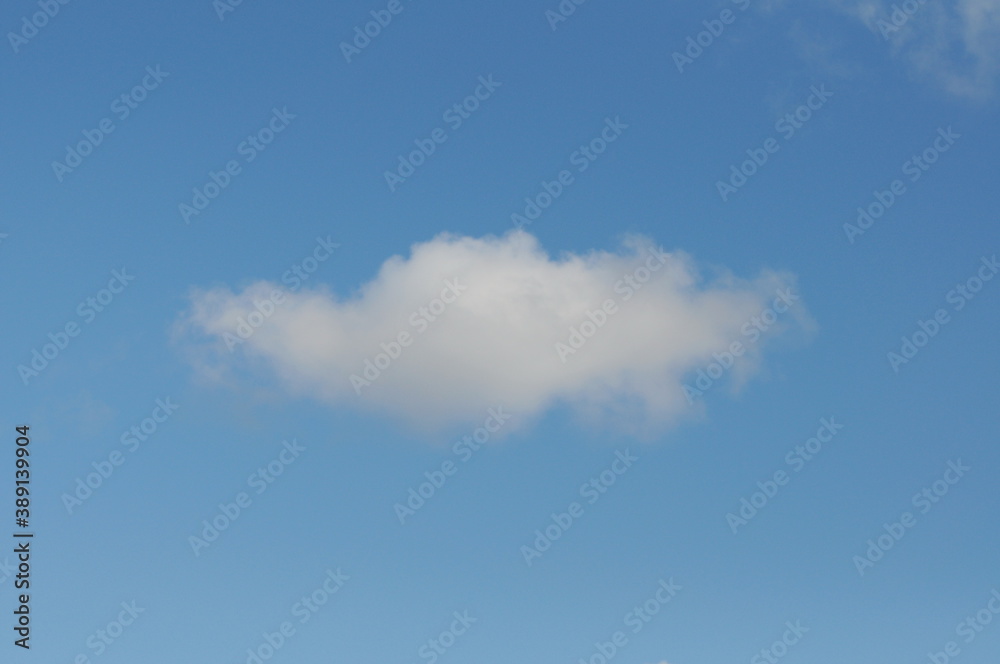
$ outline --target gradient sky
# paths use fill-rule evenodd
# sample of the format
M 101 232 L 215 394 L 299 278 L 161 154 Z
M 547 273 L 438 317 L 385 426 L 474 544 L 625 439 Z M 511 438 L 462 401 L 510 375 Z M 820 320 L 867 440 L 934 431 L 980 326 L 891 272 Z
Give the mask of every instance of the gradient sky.
M 995 80 L 1000 70 L 1000 3 L 990 0 L 926 3 L 889 31 L 890 3 L 821 0 L 815 3 L 584 3 L 562 22 L 546 16 L 558 2 L 399 2 L 390 23 L 347 63 L 341 44 L 392 2 L 245 2 L 223 13 L 209 0 L 168 3 L 70 2 L 3 55 L 6 118 L 0 252 L 4 325 L 2 400 L 10 470 L 16 424 L 32 426 L 33 630 L 31 653 L 4 642 L 2 661 L 241 663 L 287 620 L 295 627 L 270 662 L 429 662 L 420 650 L 465 612 L 476 621 L 437 662 L 600 662 L 595 645 L 626 633 L 614 664 L 750 662 L 797 623 L 808 629 L 781 662 L 923 661 L 955 640 L 962 664 L 995 662 L 1000 654 L 1000 626 L 988 624 L 969 643 L 955 627 L 989 605 L 997 577 L 998 282 L 986 281 L 970 299 L 958 293 L 1000 250 Z M 527 230 L 551 264 L 600 251 L 617 257 L 627 236 L 688 255 L 709 283 L 734 292 L 771 271 L 794 283 L 803 319 L 682 411 L 636 423 L 546 393 L 470 457 L 451 448 L 483 422 L 491 402 L 453 416 L 442 385 L 461 391 L 481 355 L 501 368 L 511 363 L 484 338 L 404 383 L 387 406 L 333 395 L 267 354 L 236 352 L 190 328 L 191 312 L 206 292 L 240 294 L 259 281 L 275 282 L 314 253 L 318 236 L 341 245 L 293 295 L 326 303 L 365 300 L 384 262 L 411 267 L 410 248 L 447 233 L 502 247 L 516 214 L 565 168 L 575 179 Z M 268 342 L 311 366 L 309 339 L 325 339 L 327 319 L 306 317 L 294 336 L 269 331 Z M 449 460 L 458 471 L 402 526 L 393 506 Z M 195 555 L 189 539 L 242 491 L 253 501 L 217 539 Z M 440 127 L 447 137 L 404 183 L 390 190 L 384 173 Z M 790 480 L 735 535 L 726 518 L 779 470 Z M 583 513 L 540 558 L 527 565 L 522 550 L 575 501 Z M 902 539 L 861 575 L 856 559 L 906 511 L 915 517 Z M 189 224 L 179 208 L 232 160 L 238 173 Z M 324 607 L 300 624 L 295 604 L 322 585 L 329 569 L 349 577 Z M 582 173 L 572 157 L 611 120 L 628 125 Z M 65 496 L 115 452 L 122 462 L 82 504 L 67 508 Z M 579 488 L 627 452 L 636 459 L 592 505 Z M 658 614 L 634 633 L 626 618 L 670 580 L 680 587 Z M 604 343 L 641 358 L 661 347 L 624 323 Z M 79 331 L 35 377 L 18 370 L 69 324 Z M 913 497 L 945 476 L 950 461 L 970 467 L 926 513 Z M 823 418 L 844 425 L 807 464 L 785 457 L 821 429 Z M 906 364 L 889 360 L 940 309 L 948 319 Z M 443 114 L 489 78 L 500 84 L 460 125 Z M 844 228 L 893 187 L 900 180 L 890 207 L 860 236 Z M 3 31 L 20 33 L 40 3 L 18 0 L 3 9 Z M 749 157 L 768 159 L 725 201 L 717 186 Z M 103 650 L 98 637 L 132 600 L 145 611 Z M 253 477 L 294 440 L 304 448 L 269 485 Z M 700 357 L 684 345 L 664 366 L 693 386 Z M 52 166 L 96 129 L 102 141 L 68 173 Z M 167 399 L 179 407 L 143 441 L 128 434 Z M 14 582 L 0 570 L 0 629 L 11 639 Z M 428 427 L 400 413 L 417 397 L 448 412 Z M 87 304 L 122 270 L 135 278 L 100 311 Z M 713 27 L 718 33 L 680 72 L 675 55 Z M 614 363 L 587 379 L 610 390 L 607 410 L 619 407 Z M 342 382 L 362 365 L 366 349 L 332 372 L 315 357 L 324 377 Z M 262 151 L 242 143 L 272 121 L 282 129 Z M 934 164 L 906 165 L 942 136 Z M 12 512 L 12 469 L 0 490 Z M 119 99 L 146 80 L 132 107 Z

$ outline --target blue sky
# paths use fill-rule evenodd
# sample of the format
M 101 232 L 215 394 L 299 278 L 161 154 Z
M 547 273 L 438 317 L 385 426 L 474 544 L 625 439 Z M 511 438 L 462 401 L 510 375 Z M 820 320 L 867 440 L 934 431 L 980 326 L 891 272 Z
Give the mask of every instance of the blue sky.
M 6 106 L 0 258 L 4 328 L 5 509 L 13 510 L 14 426 L 31 425 L 32 651 L 5 643 L 11 661 L 80 662 L 313 662 L 612 661 L 616 663 L 915 661 L 994 662 L 1000 652 L 996 563 L 997 296 L 996 88 L 1000 64 L 1000 6 L 995 0 L 893 5 L 875 0 L 674 4 L 386 2 L 92 3 L 17 2 L 4 9 Z M 12 540 L 0 557 L 0 593 L 9 641 L 15 606 Z

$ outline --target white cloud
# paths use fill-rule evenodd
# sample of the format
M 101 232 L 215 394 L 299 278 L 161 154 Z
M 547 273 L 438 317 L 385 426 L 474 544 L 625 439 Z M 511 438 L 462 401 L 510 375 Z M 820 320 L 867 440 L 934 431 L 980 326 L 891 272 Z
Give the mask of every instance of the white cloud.
M 583 255 L 547 256 L 533 236 L 517 230 L 502 237 L 473 238 L 444 235 L 414 246 L 408 259 L 396 255 L 385 261 L 377 275 L 350 297 L 341 299 L 324 288 L 285 293 L 285 301 L 231 354 L 225 340 L 232 345 L 240 316 L 244 318 L 279 285 L 261 281 L 236 294 L 227 288 L 196 292 L 178 330 L 186 341 L 203 334 L 211 348 L 210 359 L 199 363 L 205 374 L 220 377 L 247 363 L 275 372 L 286 389 L 334 404 L 365 407 L 432 429 L 482 420 L 487 407 L 501 405 L 522 422 L 560 404 L 568 404 L 584 415 L 634 431 L 658 428 L 693 410 L 682 390 L 682 382 L 736 340 L 747 342 L 748 351 L 731 370 L 737 383 L 758 369 L 763 343 L 781 330 L 810 324 L 802 306 L 793 307 L 754 344 L 740 329 L 769 306 L 778 290 L 793 285 L 791 276 L 767 271 L 748 281 L 718 269 L 710 280 L 702 279 L 692 259 L 681 252 L 667 253 L 663 264 L 649 239 L 628 237 L 619 252 L 596 251 Z M 557 352 L 557 343 L 568 344 L 571 326 L 578 328 L 610 298 L 617 308 L 574 354 Z M 364 377 L 364 366 L 404 331 L 412 341 L 370 385 L 350 381 L 352 375 Z M 422 314 L 419 310 L 444 294 L 443 300 Z M 460 296 L 450 293 L 445 283 L 459 284 Z M 627 284 L 644 278 L 648 279 L 639 289 Z
M 886 37 L 895 55 L 906 61 L 918 74 L 931 78 L 950 93 L 969 98 L 984 98 L 993 95 L 1000 70 L 1000 0 L 958 0 L 952 4 L 933 0 L 891 0 L 834 0 L 834 4 L 861 20 L 881 38 Z M 917 8 L 908 14 L 903 8 L 912 9 Z M 896 23 L 892 22 L 895 10 Z

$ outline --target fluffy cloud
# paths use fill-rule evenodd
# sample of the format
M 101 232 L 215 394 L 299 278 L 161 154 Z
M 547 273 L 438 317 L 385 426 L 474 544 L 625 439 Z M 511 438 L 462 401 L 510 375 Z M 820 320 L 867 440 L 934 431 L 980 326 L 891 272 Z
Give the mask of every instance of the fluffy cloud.
M 179 328 L 185 340 L 201 337 L 212 349 L 201 369 L 220 377 L 245 364 L 277 374 L 286 389 L 335 404 L 368 408 L 432 429 L 482 420 L 488 407 L 501 405 L 522 423 L 556 405 L 569 405 L 585 416 L 634 430 L 658 429 L 694 409 L 682 386 L 737 340 L 747 349 L 722 380 L 732 386 L 757 371 L 764 344 L 783 330 L 808 326 L 808 317 L 800 303 L 762 324 L 758 317 L 794 285 L 790 275 L 767 271 L 751 279 L 741 279 L 721 269 L 704 279 L 691 258 L 680 252 L 665 253 L 644 237 L 628 237 L 619 251 L 549 257 L 533 236 L 517 230 L 502 237 L 473 238 L 444 235 L 412 247 L 410 257 L 389 257 L 375 277 L 346 299 L 321 288 L 288 293 L 275 283 L 257 282 L 237 294 L 226 288 L 196 291 Z M 270 306 L 263 302 L 281 292 L 269 316 Z
M 887 40 L 896 54 L 907 62 L 919 73 L 936 81 L 950 93 L 971 98 L 982 98 L 993 94 L 1000 69 L 1000 0 L 958 0 L 952 4 L 925 0 L 833 0 L 837 6 L 860 19 L 874 32 Z

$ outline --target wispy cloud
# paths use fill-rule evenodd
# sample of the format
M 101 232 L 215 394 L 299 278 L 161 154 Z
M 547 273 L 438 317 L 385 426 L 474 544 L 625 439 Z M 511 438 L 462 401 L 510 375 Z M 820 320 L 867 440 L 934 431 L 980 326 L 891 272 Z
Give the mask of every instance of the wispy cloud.
M 1000 0 L 958 0 L 949 4 L 938 0 L 910 0 L 906 2 L 882 0 L 831 0 L 835 6 L 859 19 L 874 33 L 885 39 L 894 55 L 907 63 L 916 74 L 934 81 L 949 93 L 966 98 L 981 99 L 994 95 L 1000 68 Z

